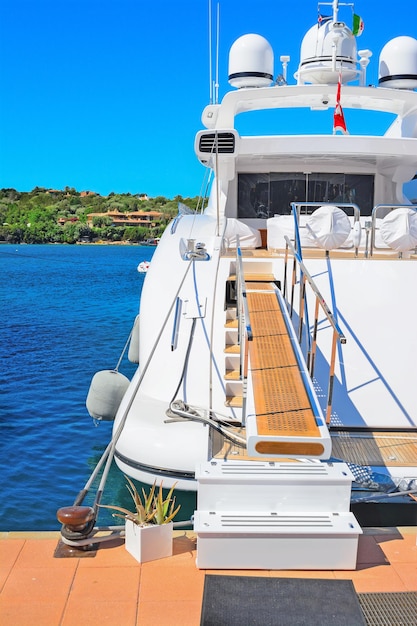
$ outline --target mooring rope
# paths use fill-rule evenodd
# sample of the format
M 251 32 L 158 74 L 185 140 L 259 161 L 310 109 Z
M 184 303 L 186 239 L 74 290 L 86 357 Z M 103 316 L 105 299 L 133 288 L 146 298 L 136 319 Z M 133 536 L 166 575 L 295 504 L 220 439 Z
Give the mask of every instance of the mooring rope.
M 127 349 L 133 333 L 133 330 L 134 326 L 133 326 L 130 332 L 126 342 L 120 356 L 117 364 L 115 368 L 114 367 L 114 371 L 118 372 L 118 370 L 122 361 L 122 360 Z
M 114 457 L 116 444 L 122 432 L 131 408 L 144 377 L 148 369 L 176 302 L 178 296 L 181 290 L 194 259 L 190 259 L 179 286 L 156 339 L 146 363 L 145 364 L 139 377 L 136 387 L 133 392 L 125 409 L 118 427 L 107 447 L 91 475 L 85 486 L 79 493 L 75 501 L 76 506 L 81 505 L 91 486 L 105 461 L 106 463 L 96 494 L 93 506 L 94 512 L 94 523 L 96 522 L 99 506 L 113 459 Z

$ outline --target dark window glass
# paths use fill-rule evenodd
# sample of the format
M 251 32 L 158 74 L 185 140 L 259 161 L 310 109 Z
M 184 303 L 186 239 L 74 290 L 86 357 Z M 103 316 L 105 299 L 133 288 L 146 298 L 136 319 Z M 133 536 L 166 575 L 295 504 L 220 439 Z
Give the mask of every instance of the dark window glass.
M 282 173 L 238 174 L 238 218 L 267 218 L 277 215 L 289 214 L 291 210 L 291 202 L 310 202 L 353 203 L 358 205 L 362 215 L 370 215 L 373 207 L 374 179 L 373 175 L 363 175 L 316 173 Z M 311 212 L 315 209 L 307 209 L 307 212 Z

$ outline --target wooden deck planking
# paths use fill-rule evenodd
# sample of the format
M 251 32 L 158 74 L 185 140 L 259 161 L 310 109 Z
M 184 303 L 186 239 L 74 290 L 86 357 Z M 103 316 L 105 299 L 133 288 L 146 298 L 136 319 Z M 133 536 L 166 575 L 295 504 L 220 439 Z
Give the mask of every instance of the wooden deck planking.
M 260 436 L 309 437 L 321 437 L 305 387 L 287 328 L 275 292 L 262 292 L 248 291 L 247 296 L 249 312 L 253 335 L 253 339 L 249 344 L 249 348 L 258 432 Z
M 417 432 L 391 432 L 372 432 L 360 433 L 340 432 L 332 434 L 333 454 L 336 458 L 341 458 L 346 461 L 359 465 L 370 465 L 390 467 L 411 467 L 415 466 L 417 457 Z

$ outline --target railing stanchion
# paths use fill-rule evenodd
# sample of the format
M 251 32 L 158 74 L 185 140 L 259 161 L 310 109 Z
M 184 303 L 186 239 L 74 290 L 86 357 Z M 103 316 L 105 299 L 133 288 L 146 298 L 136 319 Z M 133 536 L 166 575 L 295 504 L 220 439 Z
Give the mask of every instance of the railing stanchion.
M 300 277 L 300 294 L 299 317 L 299 325 L 298 340 L 301 346 L 302 340 L 302 335 L 304 316 L 305 310 L 306 288 L 306 279 L 304 273 Z
M 288 255 L 288 244 L 286 244 L 285 252 L 284 267 L 283 289 L 283 295 L 284 299 L 286 298 L 287 290 L 288 289 L 287 284 L 287 275 Z
M 291 319 L 293 314 L 294 297 L 296 281 L 296 265 L 297 261 L 295 257 L 294 255 L 292 277 L 291 295 L 290 302 L 290 309 L 289 311 Z
M 313 330 L 312 337 L 311 350 L 307 356 L 307 364 L 311 378 L 313 378 L 314 374 L 315 361 L 317 344 L 318 317 L 319 311 L 319 301 L 316 296 L 315 305 L 315 312 Z
M 328 394 L 327 399 L 326 420 L 326 424 L 329 425 L 331 420 L 332 405 L 332 401 L 334 384 L 335 360 L 336 355 L 337 335 L 336 329 L 335 331 L 334 329 L 333 336 L 330 365 L 329 375 Z

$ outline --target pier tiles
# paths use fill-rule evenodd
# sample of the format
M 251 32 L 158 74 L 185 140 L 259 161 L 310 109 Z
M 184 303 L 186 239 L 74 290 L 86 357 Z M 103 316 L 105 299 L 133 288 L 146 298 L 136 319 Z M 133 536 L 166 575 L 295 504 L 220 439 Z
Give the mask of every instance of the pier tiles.
M 205 572 L 196 568 L 196 537 L 193 531 L 174 531 L 174 553 L 172 557 L 140 565 L 126 550 L 122 542 L 98 549 L 95 559 L 55 559 L 53 555 L 60 532 L 6 532 L 0 533 L 0 613 L 2 626 L 80 626 L 96 626 L 100 624 L 131 626 L 163 626 L 200 626 Z M 393 606 L 392 597 L 411 597 L 415 607 L 417 599 L 417 527 L 403 527 L 399 528 L 367 528 L 359 538 L 358 560 L 356 570 L 344 571 L 306 571 L 266 570 L 256 572 L 257 577 L 275 578 L 351 580 L 361 601 L 362 594 L 382 594 Z M 216 570 L 215 574 L 247 576 L 256 573 L 245 570 Z M 120 595 L 120 583 L 126 586 L 128 595 Z M 43 594 L 38 593 L 40 588 L 45 589 Z

